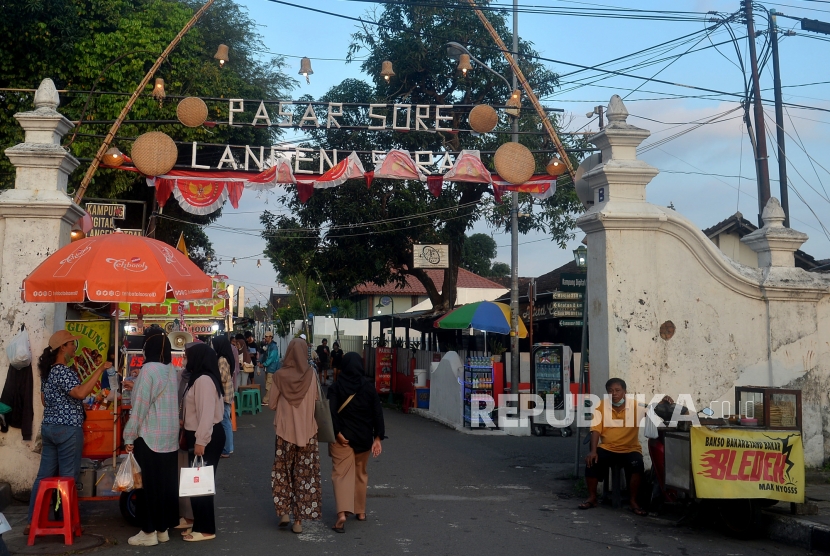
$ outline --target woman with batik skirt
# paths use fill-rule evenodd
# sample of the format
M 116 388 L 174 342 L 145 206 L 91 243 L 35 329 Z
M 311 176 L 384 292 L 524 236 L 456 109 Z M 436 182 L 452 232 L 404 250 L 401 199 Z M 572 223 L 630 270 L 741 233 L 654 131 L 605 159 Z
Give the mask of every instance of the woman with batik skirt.
M 302 533 L 302 521 L 320 519 L 322 499 L 319 454 L 317 439 L 317 427 L 314 417 L 315 401 L 319 398 L 314 369 L 309 365 L 307 345 L 303 339 L 294 339 L 289 343 L 282 368 L 275 373 L 268 401 L 270 409 L 276 412 L 274 424 L 276 433 L 275 459 L 272 470 L 272 493 L 276 511 L 280 519 L 279 527 L 289 526 L 289 514 L 293 514 L 294 522 L 292 529 L 294 533 Z

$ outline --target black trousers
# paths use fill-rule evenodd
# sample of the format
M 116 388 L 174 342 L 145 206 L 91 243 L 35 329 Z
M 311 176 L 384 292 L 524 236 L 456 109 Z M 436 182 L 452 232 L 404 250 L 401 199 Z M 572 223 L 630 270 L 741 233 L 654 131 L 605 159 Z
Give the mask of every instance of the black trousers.
M 178 455 L 176 451 L 167 453 L 159 453 L 150 449 L 143 439 L 139 437 L 134 441 L 134 455 L 141 469 L 143 484 L 143 488 L 136 491 L 136 506 L 137 518 L 142 529 L 145 533 L 162 532 L 179 524 L 178 507 Z
M 214 504 L 214 496 L 199 496 L 190 498 L 194 519 L 192 531 L 200 533 L 213 535 L 216 531 Z M 205 466 L 214 466 L 214 479 L 218 487 L 218 482 L 216 475 L 220 458 L 225 442 L 225 433 L 221 422 L 214 425 L 210 442 L 205 448 L 205 452 L 203 456 Z M 192 466 L 195 456 L 194 452 L 195 444 L 195 431 L 185 430 L 188 446 L 190 466 Z

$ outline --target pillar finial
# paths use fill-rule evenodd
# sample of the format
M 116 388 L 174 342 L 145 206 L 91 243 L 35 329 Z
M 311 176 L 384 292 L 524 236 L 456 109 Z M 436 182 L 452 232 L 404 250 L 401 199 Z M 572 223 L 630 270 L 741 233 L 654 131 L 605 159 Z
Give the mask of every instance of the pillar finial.
M 60 98 L 54 83 L 49 77 L 42 80 L 35 94 L 34 101 L 35 108 L 46 108 L 56 110 L 60 103 Z

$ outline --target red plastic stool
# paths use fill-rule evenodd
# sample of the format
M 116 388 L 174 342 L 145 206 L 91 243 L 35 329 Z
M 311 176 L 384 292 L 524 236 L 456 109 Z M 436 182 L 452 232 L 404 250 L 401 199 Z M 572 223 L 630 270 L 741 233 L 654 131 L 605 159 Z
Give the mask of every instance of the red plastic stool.
M 28 541 L 29 546 L 34 545 L 36 536 L 57 535 L 63 535 L 65 545 L 73 545 L 73 535 L 81 537 L 81 530 L 77 492 L 74 479 L 66 477 L 53 477 L 40 480 Z M 57 490 L 61 499 L 61 504 L 63 511 L 63 521 L 53 522 L 49 520 L 49 514 L 52 490 Z

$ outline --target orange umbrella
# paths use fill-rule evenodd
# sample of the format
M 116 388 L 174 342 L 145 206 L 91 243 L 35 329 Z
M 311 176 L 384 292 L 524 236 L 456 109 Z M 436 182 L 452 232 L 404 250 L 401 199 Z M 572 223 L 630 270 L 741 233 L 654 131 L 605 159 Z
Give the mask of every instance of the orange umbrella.
M 45 260 L 23 282 L 23 300 L 29 302 L 83 302 L 87 299 L 94 302 L 162 303 L 168 296 L 168 292 L 181 301 L 211 298 L 213 294 L 212 280 L 183 254 L 168 244 L 147 237 L 124 234 L 118 230 L 114 233 L 80 240 L 63 247 Z

